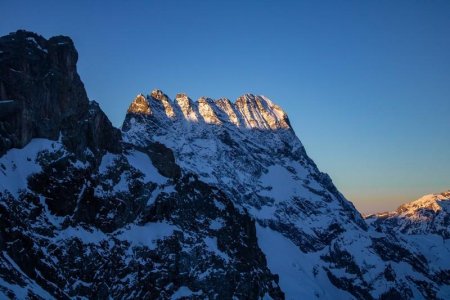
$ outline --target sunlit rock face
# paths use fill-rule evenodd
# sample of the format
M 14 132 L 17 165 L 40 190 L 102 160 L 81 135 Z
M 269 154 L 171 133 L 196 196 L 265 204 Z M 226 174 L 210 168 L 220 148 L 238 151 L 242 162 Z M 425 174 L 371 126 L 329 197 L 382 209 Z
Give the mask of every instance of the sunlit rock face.
M 193 101 L 189 96 L 183 93 L 177 94 L 174 102 L 165 94 L 161 90 L 155 89 L 146 98 L 141 94 L 131 103 L 128 113 L 138 115 L 151 115 L 156 106 L 161 106 L 164 113 L 154 116 L 155 120 L 161 123 L 166 123 L 166 118 L 173 120 L 179 115 L 181 120 L 190 123 L 203 123 L 216 125 L 223 124 L 232 124 L 236 126 L 251 129 L 272 130 L 283 129 L 287 130 L 291 128 L 287 114 L 278 106 L 265 96 L 256 96 L 252 94 L 246 94 L 238 98 L 234 104 L 227 97 L 215 100 L 208 97 L 200 97 L 197 101 Z
M 217 106 L 227 118 L 226 120 L 237 126 L 241 126 L 241 123 L 234 106 L 229 99 L 226 98 L 223 98 L 216 100 L 215 103 Z
M 273 129 L 278 129 L 282 128 L 284 129 L 291 128 L 286 114 L 279 106 L 273 104 L 271 100 L 263 96 L 256 96 L 252 94 L 245 94 L 237 99 L 235 106 L 241 114 L 245 124 L 248 128 Z
M 156 89 L 151 92 L 151 94 L 146 97 L 142 94 L 140 94 L 133 100 L 128 109 L 127 113 L 131 114 L 148 116 L 153 114 L 156 111 L 162 111 L 165 113 L 165 117 L 172 119 L 176 117 L 172 104 L 173 104 L 168 98 L 161 90 Z
M 180 109 L 185 120 L 187 120 L 191 122 L 198 122 L 199 118 L 198 117 L 197 108 L 195 104 L 193 102 L 187 95 L 183 93 L 180 93 L 176 95 L 176 102 L 179 108 Z
M 210 124 L 214 124 L 218 125 L 223 123 L 221 122 L 216 114 L 215 109 L 217 109 L 213 100 L 209 98 L 205 97 L 202 97 L 197 100 L 199 113 L 203 118 L 204 122 Z
M 167 96 L 160 90 L 156 89 L 152 91 L 150 97 L 161 102 L 163 109 L 165 113 L 168 118 L 174 118 L 176 115 L 172 106 L 172 103 Z
M 150 106 L 146 98 L 141 94 L 140 93 L 130 105 L 127 111 L 128 113 L 137 114 L 147 115 L 151 115 L 151 111 Z

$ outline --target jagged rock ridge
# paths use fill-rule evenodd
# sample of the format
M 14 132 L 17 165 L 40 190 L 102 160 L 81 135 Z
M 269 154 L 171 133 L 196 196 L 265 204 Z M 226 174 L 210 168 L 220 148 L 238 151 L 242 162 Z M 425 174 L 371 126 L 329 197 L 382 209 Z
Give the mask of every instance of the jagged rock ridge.
M 256 96 L 252 94 L 246 94 L 240 97 L 233 104 L 228 98 L 223 98 L 216 100 L 206 97 L 201 97 L 195 102 L 190 99 L 186 94 L 181 93 L 176 95 L 175 101 L 171 101 L 161 90 L 154 89 L 148 97 L 146 97 L 140 93 L 131 104 L 128 110 L 128 114 L 145 115 L 153 115 L 160 111 L 159 117 L 166 117 L 173 120 L 179 118 L 192 122 L 201 122 L 218 125 L 225 123 L 230 123 L 240 127 L 264 129 L 291 129 L 287 115 L 280 107 L 264 96 Z

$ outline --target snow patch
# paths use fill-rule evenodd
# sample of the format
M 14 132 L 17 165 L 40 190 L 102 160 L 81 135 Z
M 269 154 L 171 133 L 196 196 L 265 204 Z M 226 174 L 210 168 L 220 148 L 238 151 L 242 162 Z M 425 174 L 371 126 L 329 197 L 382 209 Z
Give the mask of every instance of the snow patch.
M 119 231 L 115 236 L 120 240 L 127 241 L 133 246 L 143 246 L 147 247 L 151 249 L 156 249 L 156 241 L 171 236 L 178 227 L 174 225 L 163 222 L 159 222 L 157 223 L 148 223 L 142 226 L 134 224 L 129 225 Z
M 114 191 L 117 192 L 127 192 L 129 191 L 128 184 L 128 179 L 127 174 L 128 172 L 124 173 L 123 172 L 120 176 L 120 180 L 119 181 L 113 188 Z
M 24 148 L 20 149 L 14 148 L 9 150 L 4 156 L 0 158 L 0 190 L 6 190 L 16 197 L 18 197 L 19 189 L 27 189 L 27 179 L 30 175 L 41 172 L 42 170 L 41 166 L 36 162 L 36 158 L 41 151 L 47 150 L 53 152 L 62 148 L 62 145 L 54 141 L 39 138 L 37 139 L 32 139 Z
M 224 225 L 224 220 L 221 218 L 217 218 L 213 220 L 212 220 L 209 226 L 210 229 L 215 230 L 221 229 Z
M 280 165 L 274 165 L 267 168 L 267 172 L 260 177 L 260 182 L 266 188 L 258 193 L 263 196 L 271 197 L 277 200 L 287 200 L 286 198 L 290 195 L 295 194 L 298 183 L 293 177 L 293 174 L 284 167 Z
M 224 204 L 215 199 L 214 198 L 214 203 L 215 205 L 218 209 L 223 211 L 226 208 Z
M 179 299 L 182 297 L 188 297 L 196 295 L 202 295 L 202 291 L 194 292 L 187 287 L 186 286 L 182 286 L 172 295 L 171 299 L 174 300 Z
M 144 174 L 144 180 L 147 182 L 151 181 L 159 184 L 163 184 L 167 182 L 167 178 L 160 175 L 158 171 L 154 166 L 147 154 L 143 153 L 139 151 L 130 151 L 126 156 L 130 165 L 137 169 Z
M 33 42 L 39 50 L 44 51 L 42 52 L 48 53 L 47 49 L 42 48 L 39 44 L 34 37 L 27 37 L 26 39 L 29 41 Z
M 225 262 L 229 262 L 230 261 L 230 257 L 225 253 L 218 249 L 217 244 L 217 238 L 215 237 L 205 237 L 204 240 L 205 243 L 208 248 L 209 251 L 222 258 Z
M 53 239 L 56 241 L 64 240 L 68 240 L 72 238 L 77 238 L 85 244 L 97 244 L 103 240 L 107 240 L 108 236 L 101 231 L 95 228 L 86 229 L 82 227 L 69 227 L 65 229 L 60 231 L 59 231 L 58 235 Z
M 274 231 L 256 224 L 258 243 L 260 247 L 266 256 L 269 269 L 274 273 L 279 275 L 279 285 L 285 294 L 286 298 L 294 300 L 299 299 L 352 299 L 351 295 L 333 286 L 324 272 L 319 271 L 315 277 L 313 273 L 315 263 L 320 262 L 320 253 L 314 253 L 306 254 L 300 251 L 298 247 L 280 233 Z
M 114 165 L 115 159 L 116 161 L 119 157 L 119 155 L 107 152 L 102 158 L 101 163 L 99 167 L 99 173 L 103 174 L 107 173 L 108 169 L 109 168 Z

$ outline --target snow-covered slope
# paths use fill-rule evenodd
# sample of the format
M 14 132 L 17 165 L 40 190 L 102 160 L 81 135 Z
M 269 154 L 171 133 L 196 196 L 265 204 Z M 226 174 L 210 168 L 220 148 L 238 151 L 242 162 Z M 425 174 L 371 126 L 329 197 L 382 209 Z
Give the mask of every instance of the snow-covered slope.
M 161 90 L 153 90 L 149 96 L 140 95 L 132 102 L 122 128 L 125 142 L 144 148 L 154 143 L 163 144 L 174 151 L 175 160 L 184 173 L 195 173 L 204 181 L 224 191 L 237 207 L 248 214 L 258 222 L 257 230 L 260 247 L 265 253 L 272 272 L 280 275 L 280 286 L 288 299 L 337 297 L 343 299 L 349 298 L 410 297 L 420 298 L 435 294 L 426 292 L 427 288 L 441 292 L 442 286 L 429 277 L 428 270 L 419 270 L 420 266 L 427 264 L 418 253 L 409 251 L 408 246 L 398 242 L 395 237 L 369 229 L 356 209 L 337 190 L 328 175 L 320 172 L 314 163 L 307 155 L 304 148 L 292 129 L 286 113 L 266 97 L 247 94 L 240 97 L 233 103 L 227 99 L 214 100 L 204 97 L 194 102 L 186 94 L 178 94 L 173 102 Z M 397 259 L 396 253 L 400 251 L 406 256 L 402 259 Z M 393 275 L 387 279 L 387 273 Z
M 105 153 L 97 163 L 93 154 L 88 154 L 88 161 L 80 161 L 60 142 L 34 138 L 24 149 L 10 149 L 0 160 L 1 171 L 0 212 L 1 217 L 0 294 L 7 298 L 41 297 L 45 299 L 81 297 L 92 298 L 169 298 L 181 289 L 189 289 L 193 295 L 210 298 L 257 298 L 265 295 L 280 299 L 282 294 L 274 277 L 267 268 L 264 256 L 256 243 L 256 233 L 248 230 L 254 226 L 249 217 L 235 209 L 229 199 L 218 190 L 212 188 L 190 175 L 175 181 L 162 175 L 152 162 L 151 154 L 134 149 L 125 150 L 122 154 Z

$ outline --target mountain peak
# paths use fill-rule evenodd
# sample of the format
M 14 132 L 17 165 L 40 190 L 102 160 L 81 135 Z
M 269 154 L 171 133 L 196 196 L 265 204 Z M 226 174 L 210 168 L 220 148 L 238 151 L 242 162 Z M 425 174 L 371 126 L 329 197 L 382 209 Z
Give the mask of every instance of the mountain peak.
M 415 214 L 418 210 L 427 210 L 437 212 L 443 209 L 441 202 L 446 201 L 450 201 L 450 191 L 436 194 L 429 194 L 422 197 L 414 201 L 404 204 L 397 208 L 396 213 L 403 215 L 411 215 Z
M 127 113 L 139 114 L 146 115 L 150 115 L 152 114 L 149 103 L 143 94 L 138 94 L 134 100 L 132 102 L 129 107 L 127 111 Z
M 175 99 L 181 98 L 190 99 L 188 95 L 184 93 L 177 93 Z
M 450 238 L 450 191 L 441 193 L 425 195 L 418 199 L 400 206 L 393 212 L 380 213 L 371 215 L 366 217 L 367 222 L 378 228 L 385 227 L 385 230 L 394 230 L 407 234 L 430 234 L 434 233 L 440 235 L 446 239 Z
M 252 94 L 245 94 L 237 99 L 235 103 L 236 108 L 240 111 L 244 118 L 247 127 L 265 129 L 289 129 L 291 126 L 286 113 L 279 106 L 274 104 L 271 100 L 264 96 L 256 96 Z
M 190 97 L 183 93 L 180 93 L 176 95 L 176 102 L 182 113 L 184 117 L 184 119 L 190 122 L 198 122 L 198 117 L 197 113 L 195 109 L 195 106 L 193 102 Z
M 214 100 L 208 96 L 203 96 L 194 101 L 185 93 L 177 93 L 174 102 L 159 89 L 154 89 L 149 96 L 145 97 L 142 94 L 135 99 L 130 106 L 128 113 L 136 114 L 151 115 L 157 118 L 168 118 L 174 120 L 178 117 L 190 123 L 204 123 L 217 125 L 224 124 L 232 124 L 233 126 L 242 127 L 250 129 L 273 130 L 283 129 L 287 130 L 292 129 L 287 115 L 281 108 L 265 96 L 248 93 L 241 96 L 233 103 L 227 98 L 221 98 Z M 164 110 L 163 114 L 156 114 L 151 113 L 156 110 Z
M 173 108 L 172 103 L 172 102 L 166 94 L 162 91 L 158 89 L 155 89 L 151 91 L 150 97 L 161 102 L 159 103 L 162 104 L 162 109 L 167 117 L 171 119 L 175 118 L 176 115 Z
M 162 90 L 158 89 L 153 89 L 151 92 L 150 96 L 155 99 L 161 101 L 170 99 L 168 97 Z
M 211 98 L 205 97 L 200 97 L 197 101 L 198 105 L 198 109 L 200 114 L 203 118 L 206 123 L 219 125 L 217 124 L 222 124 L 222 122 L 218 117 L 216 112 L 217 108 L 214 102 Z

